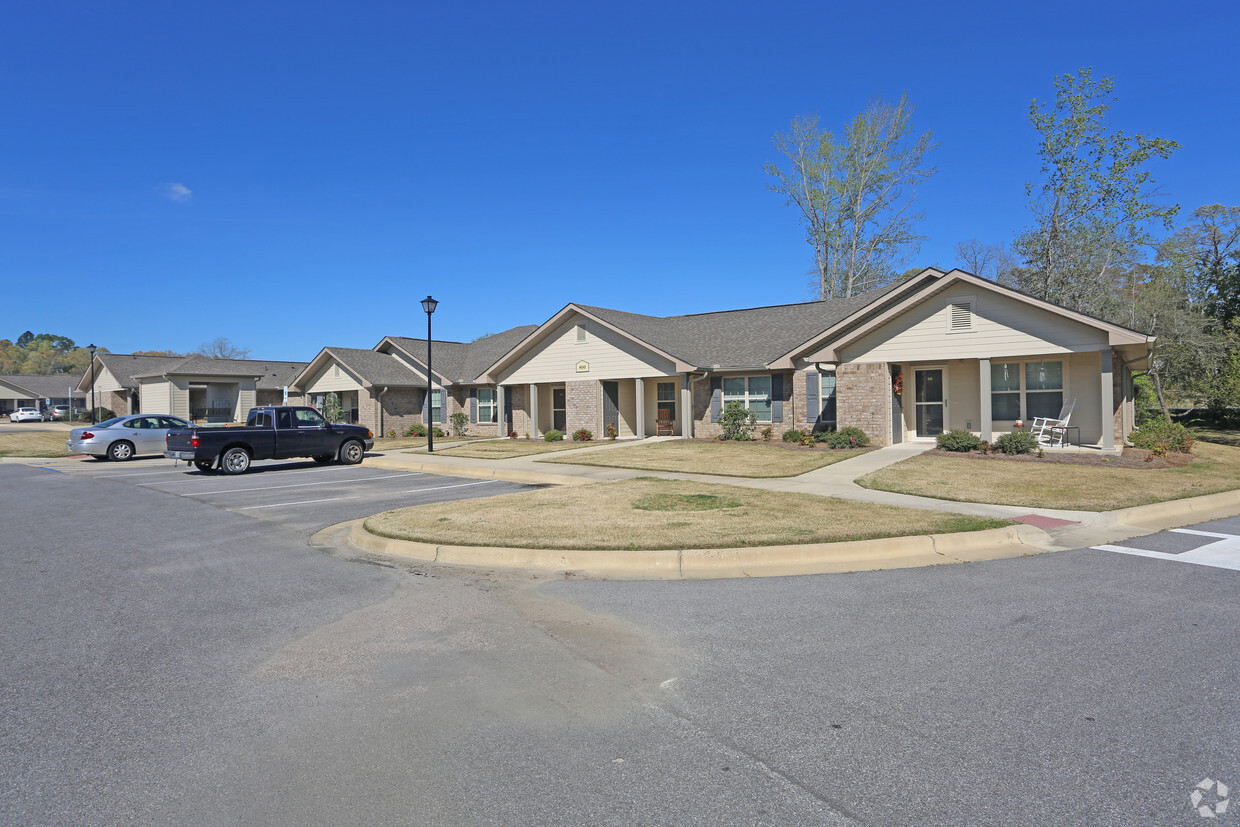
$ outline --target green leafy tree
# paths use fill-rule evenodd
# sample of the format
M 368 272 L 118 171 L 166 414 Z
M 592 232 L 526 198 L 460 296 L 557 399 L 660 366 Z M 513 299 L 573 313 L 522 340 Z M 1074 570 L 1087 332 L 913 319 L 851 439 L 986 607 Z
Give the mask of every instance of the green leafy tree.
M 914 109 L 904 93 L 895 104 L 876 98 L 852 120 L 841 139 L 819 127 L 818 117 L 794 118 L 788 132 L 776 134 L 772 143 L 787 159 L 784 167 L 768 162 L 763 169 L 771 178 L 768 189 L 786 197 L 786 204 L 799 209 L 807 243 L 814 249 L 814 293 L 824 299 L 850 296 L 888 283 L 924 238 L 913 231 L 921 215 L 911 212 L 917 186 L 937 171 L 927 164 L 927 157 L 936 146 L 929 131 L 915 136 L 912 121 Z
M 1071 308 L 1105 316 L 1113 312 L 1115 272 L 1138 262 L 1141 247 L 1150 240 L 1150 226 L 1160 223 L 1169 228 L 1179 206 L 1159 206 L 1148 164 L 1153 158 L 1168 158 L 1179 146 L 1172 140 L 1125 134 L 1106 125 L 1106 115 L 1114 101 L 1112 78 L 1094 79 L 1091 69 L 1081 68 L 1076 75 L 1063 75 L 1055 79 L 1055 104 L 1045 107 L 1035 99 L 1030 105 L 1029 118 L 1041 137 L 1039 148 L 1043 181 L 1035 196 L 1034 184 L 1026 184 L 1036 224 L 1016 238 L 1014 249 L 1026 265 L 1015 274 L 1018 286 L 1034 295 Z
M 334 393 L 328 393 L 324 400 L 322 413 L 327 420 L 332 423 L 338 423 L 343 422 L 344 417 L 344 413 L 342 405 L 338 395 Z

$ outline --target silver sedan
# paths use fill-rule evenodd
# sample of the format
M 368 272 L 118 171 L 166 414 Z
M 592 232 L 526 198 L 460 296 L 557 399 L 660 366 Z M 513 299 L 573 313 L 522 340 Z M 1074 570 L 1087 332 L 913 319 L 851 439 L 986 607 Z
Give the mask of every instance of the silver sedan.
M 190 423 L 178 417 L 163 415 L 132 415 L 113 418 L 89 427 L 73 429 L 66 444 L 70 453 L 91 455 L 104 460 L 125 461 L 138 454 L 151 453 L 162 454 L 166 448 L 165 439 L 168 429 L 190 428 Z

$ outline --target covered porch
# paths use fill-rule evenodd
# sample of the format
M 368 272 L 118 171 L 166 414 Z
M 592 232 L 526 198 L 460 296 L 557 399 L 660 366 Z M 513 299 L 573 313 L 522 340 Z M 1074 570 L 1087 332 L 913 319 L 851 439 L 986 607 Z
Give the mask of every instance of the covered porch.
M 643 377 L 546 382 L 517 385 L 501 385 L 497 387 L 498 407 L 504 414 L 504 431 L 538 437 L 553 429 L 569 435 L 583 428 L 591 431 L 595 439 L 607 439 L 609 425 L 615 428 L 617 438 L 628 439 L 655 436 L 681 436 L 692 433 L 692 406 L 687 376 L 653 376 Z

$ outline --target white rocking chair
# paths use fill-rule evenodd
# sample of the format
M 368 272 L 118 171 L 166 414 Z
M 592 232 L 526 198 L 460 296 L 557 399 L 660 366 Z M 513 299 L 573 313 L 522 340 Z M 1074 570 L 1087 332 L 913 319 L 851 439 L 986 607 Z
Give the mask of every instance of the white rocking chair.
M 1033 420 L 1031 430 L 1039 444 L 1051 447 L 1063 447 L 1066 440 L 1067 428 L 1076 403 L 1075 398 L 1063 406 L 1057 418 L 1045 417 L 1038 417 Z

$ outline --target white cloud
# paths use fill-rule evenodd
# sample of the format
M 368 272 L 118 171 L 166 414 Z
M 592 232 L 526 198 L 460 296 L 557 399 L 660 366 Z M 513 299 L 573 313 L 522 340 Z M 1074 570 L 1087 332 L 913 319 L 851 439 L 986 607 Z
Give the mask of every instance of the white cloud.
M 169 200 L 179 203 L 187 203 L 191 201 L 193 193 L 190 189 L 180 182 L 162 184 L 156 189 L 161 195 Z

